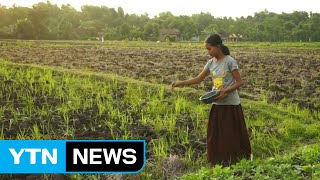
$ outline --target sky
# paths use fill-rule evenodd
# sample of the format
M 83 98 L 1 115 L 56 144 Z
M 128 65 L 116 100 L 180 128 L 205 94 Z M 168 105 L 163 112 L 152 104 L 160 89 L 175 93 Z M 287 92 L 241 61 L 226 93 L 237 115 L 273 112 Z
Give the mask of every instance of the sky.
M 266 9 L 270 12 L 281 13 L 283 12 L 290 13 L 294 11 L 302 11 L 320 13 L 320 5 L 319 0 L 248 0 L 49 0 L 53 4 L 57 4 L 60 6 L 63 4 L 69 4 L 80 11 L 82 5 L 86 5 L 105 6 L 116 9 L 120 6 L 124 9 L 125 13 L 133 14 L 142 14 L 147 13 L 149 17 L 153 17 L 161 12 L 169 11 L 175 15 L 190 15 L 202 12 L 208 12 L 217 17 L 230 17 L 234 18 L 243 16 L 246 17 L 250 15 L 253 16 L 255 12 L 260 12 Z M 0 4 L 10 7 L 14 4 L 18 6 L 30 7 L 39 2 L 45 2 L 48 0 L 0 0 Z

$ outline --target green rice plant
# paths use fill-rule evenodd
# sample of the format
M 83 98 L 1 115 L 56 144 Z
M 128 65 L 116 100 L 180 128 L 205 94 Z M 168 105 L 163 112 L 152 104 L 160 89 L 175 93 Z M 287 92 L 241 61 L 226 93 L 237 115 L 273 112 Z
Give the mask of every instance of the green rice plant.
M 127 123 L 130 127 L 134 122 L 134 120 L 132 116 L 128 115 L 126 115 Z
M 176 123 L 176 115 L 175 117 L 172 113 L 170 116 L 171 117 L 168 117 L 166 121 L 168 121 L 168 123 L 167 128 L 170 134 L 174 134 Z
M 154 117 L 158 115 L 163 114 L 163 113 L 167 107 L 167 103 L 161 101 L 157 98 L 154 98 L 153 96 L 153 98 L 149 100 L 148 105 L 146 108 L 146 113 L 150 114 L 151 117 Z
M 32 83 L 36 82 L 35 81 L 35 77 L 36 73 L 35 75 L 36 71 L 34 69 L 31 69 L 27 70 L 25 74 L 25 78 L 31 87 L 32 87 Z
M 81 100 L 81 96 L 79 95 L 75 95 L 73 101 L 72 100 L 72 105 L 70 105 L 74 108 L 72 108 L 74 112 L 79 113 L 79 109 L 82 108 Z
M 0 140 L 5 140 L 5 134 L 4 136 L 3 125 L 1 128 L 0 136 Z
M 39 80 L 43 86 L 42 86 L 44 91 L 45 90 L 47 91 L 49 96 L 52 96 L 53 94 L 53 90 L 55 89 L 55 85 L 56 83 L 54 79 L 53 77 L 52 79 L 53 73 L 53 71 L 47 70 L 39 79 Z
M 301 109 L 299 110 L 295 110 L 299 112 L 298 114 L 301 115 L 302 118 L 306 120 L 307 120 L 312 117 L 311 116 L 310 110 L 306 109 Z
M 130 131 L 129 131 L 126 129 L 125 128 L 123 135 L 122 134 L 122 139 L 127 140 L 129 140 L 130 139 L 132 135 L 131 135 Z
M 29 139 L 28 135 L 27 134 L 26 129 L 23 129 L 19 128 L 19 133 L 18 131 L 15 139 L 20 140 L 24 140 Z
M 144 171 L 143 171 L 139 174 L 141 174 L 141 179 L 146 180 L 153 180 L 153 176 L 152 173 L 148 173 Z
M 318 128 L 313 125 L 314 126 L 310 126 L 305 124 L 301 124 L 301 123 L 294 120 L 287 120 L 283 122 L 283 126 L 285 131 L 284 133 L 287 140 L 291 141 L 295 141 L 295 142 L 304 140 L 313 139 L 319 137 L 319 131 L 317 130 Z
M 34 102 L 32 98 L 31 100 L 31 96 L 26 102 L 27 114 L 30 119 L 33 115 L 34 106 Z
M 157 88 L 158 96 L 159 100 L 162 101 L 164 100 L 165 90 L 165 86 L 160 86 L 162 87 Z
M 69 111 L 69 107 L 68 104 L 61 104 L 61 105 L 57 107 L 57 111 L 58 113 L 63 115 L 67 115 Z
M 43 106 L 40 107 L 36 106 L 35 109 L 36 114 L 35 115 L 40 117 L 43 118 L 49 117 L 50 111 L 47 110 L 47 107 Z M 19 111 L 16 112 L 19 114 Z
M 68 88 L 70 89 L 66 92 L 68 92 L 67 96 L 65 100 L 68 102 L 67 100 L 71 100 L 72 98 L 76 96 L 77 92 L 78 93 L 76 89 L 72 88 Z
M 134 109 L 142 103 L 142 86 L 140 85 L 136 85 L 136 87 L 133 87 L 134 85 L 133 86 L 130 82 L 127 86 L 124 97 L 124 100 L 129 103 L 129 104 L 133 106 Z
M 64 135 L 66 139 L 74 139 L 74 135 L 76 130 L 73 126 L 69 126 L 69 124 L 66 128 Z
M 70 119 L 68 115 L 69 114 L 63 113 L 62 117 L 63 116 L 64 123 L 65 121 L 66 128 L 65 135 L 69 135 L 70 134 L 69 129 L 69 125 Z
M 41 140 L 42 139 L 42 135 L 37 124 L 34 124 L 33 127 L 32 135 L 33 139 L 37 140 Z
M 104 103 L 99 100 L 97 100 L 96 103 L 97 103 L 98 111 L 98 115 L 100 115 L 100 116 L 104 114 L 106 109 L 106 107 Z
M 175 114 L 185 113 L 186 111 L 186 105 L 187 103 L 185 99 L 183 98 L 185 97 L 180 96 L 175 100 L 174 105 L 175 103 Z
M 267 104 L 268 102 L 268 98 L 269 96 L 267 92 L 266 91 L 262 91 L 261 95 L 260 93 L 260 98 L 263 103 Z
M 119 120 L 121 117 L 122 116 L 120 110 L 118 109 L 114 109 L 110 111 L 110 115 L 109 113 L 111 119 L 114 120 Z
M 107 125 L 108 129 L 109 127 L 110 133 L 113 139 L 115 139 L 114 128 L 116 125 L 116 123 L 112 121 L 108 120 L 104 120 L 104 124 Z
M 163 137 L 159 137 L 161 138 L 155 139 L 151 141 L 152 147 L 153 152 L 157 161 L 161 161 L 163 158 L 167 157 L 168 148 L 168 144 L 167 140 Z
M 129 122 L 129 118 L 126 116 L 124 115 L 123 114 L 119 120 L 120 122 L 120 129 L 122 132 L 126 131 L 127 127 L 130 125 Z
M 97 127 L 94 122 L 91 121 L 88 126 L 88 130 L 94 132 L 96 131 L 96 127 Z
M 320 120 L 320 111 L 316 111 L 312 112 L 312 114 L 313 117 L 315 118 L 313 119 Z
M 194 167 L 194 148 L 193 150 L 192 146 L 189 146 L 187 149 L 186 153 L 184 157 L 184 161 L 188 169 L 192 168 L 193 165 Z
M 111 79 L 110 88 L 114 90 L 118 89 L 119 86 L 118 81 L 115 77 L 112 77 Z
M 141 120 L 140 120 L 142 125 L 145 125 L 149 123 L 149 119 L 147 115 L 146 116 L 143 109 L 141 112 Z
M 8 67 L 9 66 L 5 65 L 4 66 L 3 65 L 1 69 L 0 67 L 0 72 L 2 76 L 4 81 L 10 80 L 11 78 L 12 72 L 14 71 L 10 71 L 7 69 Z
M 72 180 L 77 180 L 81 179 L 81 175 L 79 174 L 71 174 L 70 177 Z
M 264 142 L 264 138 L 261 133 L 260 133 L 254 128 L 252 128 L 251 131 L 252 131 L 251 133 L 252 135 L 251 146 L 253 150 L 253 152 L 251 152 L 255 155 L 256 154 L 265 154 L 266 152 L 265 146 L 262 146 L 262 143 L 260 145 L 260 141 L 261 142 Z
M 154 127 L 154 129 L 157 133 L 161 131 L 162 130 L 167 128 L 166 123 L 166 119 L 161 117 L 160 115 L 156 115 L 156 117 L 154 117 L 154 119 L 150 122 Z
M 19 47 L 23 48 L 28 47 L 28 48 L 33 46 L 35 44 L 31 41 L 19 40 L 16 41 L 16 46 Z
M 299 113 L 299 108 L 297 104 L 288 103 L 287 106 L 286 105 L 288 111 L 294 113 Z
M 186 127 L 178 127 L 177 131 L 178 141 L 179 143 L 184 144 L 188 144 L 189 142 L 189 128 L 188 126 Z M 184 129 L 185 128 L 187 129 Z
M 197 106 L 193 106 L 195 107 L 191 109 L 193 113 L 194 115 L 195 113 L 195 117 L 193 118 L 192 119 L 195 124 L 197 129 L 200 129 L 200 134 L 204 134 L 205 132 L 205 128 L 200 128 L 203 126 L 204 122 L 206 122 L 208 118 L 207 115 L 207 110 L 201 105 L 195 105 Z
M 109 114 L 111 110 L 112 112 L 114 110 L 113 103 L 111 102 L 115 101 L 111 95 L 109 94 L 104 97 L 106 97 L 104 105 L 105 105 L 106 110 L 107 114 Z
M 83 100 L 82 103 L 82 107 L 85 111 L 86 110 L 92 107 L 93 103 L 93 99 L 91 98 L 85 97 L 81 99 Z

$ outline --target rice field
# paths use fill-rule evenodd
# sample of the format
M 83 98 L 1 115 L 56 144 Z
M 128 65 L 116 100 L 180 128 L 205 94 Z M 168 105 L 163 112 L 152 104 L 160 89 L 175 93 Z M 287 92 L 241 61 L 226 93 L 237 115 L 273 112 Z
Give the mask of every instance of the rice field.
M 251 85 L 245 88 L 246 92 L 240 91 L 242 98 L 242 104 L 250 138 L 253 154 L 253 160 L 244 160 L 230 167 L 215 166 L 211 168 L 206 162 L 206 143 L 205 145 L 207 118 L 211 106 L 203 104 L 197 99 L 205 92 L 210 83 L 188 88 L 183 88 L 171 91 L 168 83 L 170 79 L 160 78 L 153 76 L 153 80 L 143 76 L 130 76 L 130 73 L 120 73 L 116 70 L 108 70 L 108 62 L 105 69 L 90 68 L 81 65 L 75 67 L 67 66 L 73 63 L 65 60 L 67 50 L 72 50 L 69 58 L 76 62 L 92 64 L 100 61 L 81 58 L 84 52 L 94 53 L 87 49 L 93 44 L 86 45 L 82 48 L 78 46 L 76 51 L 71 47 L 66 50 L 57 49 L 48 43 L 47 50 L 40 50 L 44 54 L 50 52 L 64 54 L 62 59 L 55 55 L 45 56 L 35 61 L 39 47 L 28 47 L 24 44 L 13 48 L 18 54 L 8 53 L 8 44 L 0 54 L 0 99 L 0 139 L 137 139 L 142 139 L 147 141 L 147 162 L 143 171 L 135 175 L 64 175 L 65 179 L 244 179 L 320 179 L 320 115 L 319 111 L 292 101 L 292 96 L 284 97 L 279 100 L 270 100 L 268 95 L 260 95 L 258 99 L 246 98 L 248 93 L 254 94 Z M 125 57 L 131 57 L 132 62 L 119 60 L 113 62 L 120 64 L 142 63 L 130 47 L 125 53 L 122 48 L 99 47 L 100 51 L 106 51 L 106 54 L 114 53 L 111 57 L 116 57 L 118 52 L 123 52 Z M 163 66 L 167 61 L 150 61 L 144 60 L 145 68 Z M 173 52 L 164 48 L 161 52 L 162 57 L 169 59 Z M 160 69 L 158 73 L 165 77 L 173 72 Z M 38 175 L 37 178 L 52 179 L 57 175 Z M 14 175 L 1 175 L 0 179 L 13 179 Z M 148 48 L 142 47 L 137 52 L 148 52 Z M 146 55 L 158 59 L 156 54 L 150 52 Z M 254 76 L 246 76 L 247 80 L 251 82 Z M 203 62 L 207 56 L 198 56 Z M 192 57 L 197 57 L 196 52 L 192 52 Z M 108 55 L 107 61 L 113 61 Z M 181 79 L 190 75 L 181 75 Z M 183 66 L 177 62 L 176 67 Z M 153 66 L 147 63 L 155 63 Z M 56 62 L 52 61 L 56 57 Z

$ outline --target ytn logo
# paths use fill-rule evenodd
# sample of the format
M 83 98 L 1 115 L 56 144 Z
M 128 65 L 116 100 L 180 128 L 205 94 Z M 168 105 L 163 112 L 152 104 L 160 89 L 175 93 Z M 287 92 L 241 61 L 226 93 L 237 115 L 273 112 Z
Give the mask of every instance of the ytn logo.
M 13 148 L 9 148 L 9 150 L 14 159 L 14 164 L 20 164 L 20 158 L 24 152 L 24 154 L 28 153 L 27 156 L 30 156 L 30 164 L 36 164 L 37 160 L 37 153 L 41 153 L 41 159 L 42 164 L 47 164 L 47 160 L 48 158 L 52 165 L 53 164 L 57 164 L 57 150 L 56 148 L 52 149 L 52 154 L 47 150 L 49 149 L 31 148 L 23 148 L 18 152 Z

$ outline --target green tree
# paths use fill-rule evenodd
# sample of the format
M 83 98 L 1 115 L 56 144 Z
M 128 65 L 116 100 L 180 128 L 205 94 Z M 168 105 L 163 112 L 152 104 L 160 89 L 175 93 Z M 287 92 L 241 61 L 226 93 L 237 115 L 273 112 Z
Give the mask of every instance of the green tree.
M 211 24 L 214 24 L 214 17 L 209 13 L 202 13 L 202 12 L 199 14 L 195 14 L 191 16 L 192 19 L 195 25 L 196 29 L 195 31 L 199 34 L 196 35 L 200 35 L 200 33 L 207 27 Z
M 117 10 L 118 16 L 121 20 L 122 19 L 124 18 L 124 10 L 120 7 L 118 7 L 118 12 Z
M 312 41 L 320 41 L 320 14 L 318 13 L 310 13 L 310 36 Z
M 77 39 L 78 37 L 77 29 L 80 25 L 80 21 L 78 12 L 71 6 L 68 4 L 66 5 L 62 5 L 61 8 L 61 12 L 58 18 L 58 32 L 59 30 L 57 37 L 59 39 Z
M 33 39 L 34 37 L 34 28 L 32 22 L 26 18 L 27 19 L 22 20 L 18 20 L 16 30 L 16 37 L 20 39 Z
M 202 39 L 209 34 L 214 33 L 218 33 L 226 38 L 232 34 L 241 35 L 245 40 L 254 41 L 320 41 L 320 22 L 319 13 L 309 13 L 302 11 L 296 11 L 292 13 L 286 13 L 278 14 L 267 11 L 257 12 L 252 16 L 236 18 L 224 17 L 215 18 L 209 13 L 201 13 L 190 16 L 175 16 L 169 11 L 160 13 L 153 18 L 149 18 L 148 14 L 139 15 L 133 14 L 126 14 L 121 6 L 116 9 L 103 6 L 97 6 L 85 5 L 81 7 L 81 11 L 76 11 L 73 7 L 68 4 L 60 7 L 47 1 L 34 4 L 31 8 L 14 6 L 9 8 L 0 5 L 0 38 L 43 39 L 84 39 L 93 38 L 104 34 L 106 39 L 118 40 L 127 38 L 132 39 L 142 38 L 146 40 L 157 40 L 159 36 L 159 30 L 165 28 L 171 28 L 179 30 L 181 38 L 187 40 L 194 36 L 200 36 Z
M 121 38 L 123 38 L 124 39 L 130 35 L 131 28 L 130 25 L 129 25 L 126 23 L 125 23 L 121 25 L 119 29 L 120 34 Z
M 130 31 L 129 34 L 130 39 L 137 39 L 141 38 L 142 40 L 143 36 L 143 33 L 139 27 L 135 26 L 133 26 Z
M 203 30 L 203 34 L 206 36 L 207 36 L 211 34 L 217 33 L 217 26 L 218 25 L 212 24 L 210 25 Z
M 144 27 L 144 36 L 145 40 L 157 40 L 157 39 L 159 36 L 159 25 L 156 23 L 152 22 L 148 22 Z
M 60 12 L 60 8 L 56 5 L 52 5 L 48 0 L 47 3 L 40 3 L 33 5 L 33 7 L 29 14 L 29 17 L 32 23 L 34 28 L 35 38 L 38 39 L 56 39 L 58 32 L 58 22 L 57 18 Z
M 104 30 L 104 36 L 106 40 L 119 40 L 120 38 L 120 36 L 118 32 L 118 28 L 112 27 L 106 27 Z

